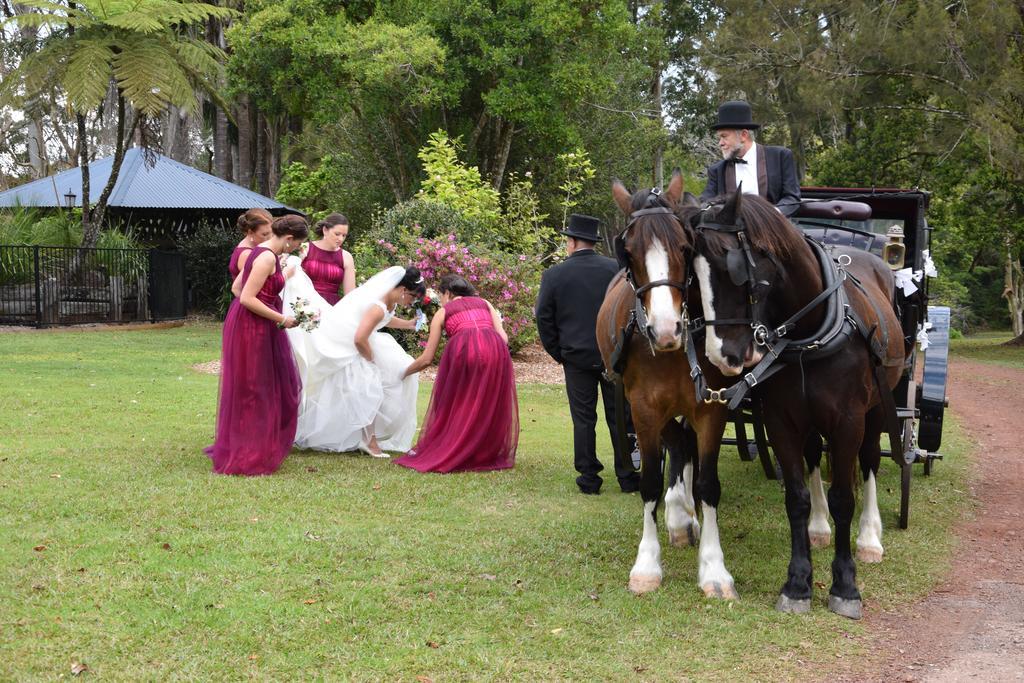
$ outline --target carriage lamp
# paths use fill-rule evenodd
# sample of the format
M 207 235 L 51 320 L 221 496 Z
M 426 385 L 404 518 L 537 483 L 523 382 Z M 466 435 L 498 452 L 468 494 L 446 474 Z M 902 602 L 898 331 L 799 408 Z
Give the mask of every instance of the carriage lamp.
M 68 192 L 63 195 L 65 202 L 65 207 L 70 211 L 74 208 L 77 195 L 69 187 Z
M 897 224 L 893 224 L 888 228 L 887 233 L 889 241 L 884 246 L 882 252 L 883 259 L 892 270 L 901 270 L 904 266 L 906 248 L 904 242 L 904 232 L 903 227 Z

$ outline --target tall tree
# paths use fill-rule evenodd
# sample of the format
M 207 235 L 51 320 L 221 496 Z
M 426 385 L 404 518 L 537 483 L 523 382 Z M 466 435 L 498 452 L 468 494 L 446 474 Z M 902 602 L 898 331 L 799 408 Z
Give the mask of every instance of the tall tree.
M 56 84 L 63 90 L 78 122 L 78 143 L 83 179 L 83 247 L 94 246 L 102 229 L 108 201 L 120 171 L 126 142 L 130 140 L 139 126 L 141 117 L 159 117 L 170 104 L 192 114 L 199 108 L 198 90 L 223 104 L 216 87 L 224 53 L 219 48 L 185 34 L 182 28 L 214 18 L 232 17 L 234 10 L 186 0 L 82 0 L 65 5 L 47 0 L 25 0 L 21 3 L 38 11 L 13 17 L 19 25 L 38 28 L 38 42 L 0 87 L 0 99 L 25 102 Z M 110 176 L 94 207 L 90 205 L 86 116 L 100 107 L 112 87 L 116 102 L 116 130 L 114 159 Z M 128 120 L 129 109 L 136 113 Z

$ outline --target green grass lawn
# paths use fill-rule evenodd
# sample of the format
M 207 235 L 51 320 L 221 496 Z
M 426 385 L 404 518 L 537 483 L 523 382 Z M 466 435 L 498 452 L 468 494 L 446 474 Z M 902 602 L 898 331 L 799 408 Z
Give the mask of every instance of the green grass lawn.
M 722 541 L 741 599 L 733 603 L 706 600 L 696 585 L 696 549 L 663 547 L 665 582 L 657 593 L 637 599 L 625 589 L 641 530 L 640 496 L 620 494 L 612 479 L 600 497 L 575 492 L 569 415 L 562 387 L 520 386 L 522 432 L 516 469 L 499 473 L 424 475 L 364 456 L 294 452 L 275 476 L 251 479 L 213 475 L 202 449 L 213 437 L 218 379 L 190 369 L 219 355 L 219 326 L 203 324 L 168 330 L 0 334 L 0 488 L 0 680 L 50 679 L 71 675 L 72 662 L 85 662 L 88 675 L 115 680 L 222 679 L 495 680 L 783 680 L 808 675 L 811 664 L 862 655 L 861 626 L 825 610 L 831 550 L 815 552 L 816 600 L 811 615 L 781 615 L 772 609 L 788 563 L 788 532 L 780 484 L 765 480 L 757 463 L 741 463 L 731 447 L 723 455 Z M 954 419 L 947 419 L 943 460 L 930 478 L 914 474 L 910 531 L 895 531 L 899 476 L 889 461 L 879 478 L 886 551 L 884 563 L 858 567 L 867 609 L 896 608 L 927 592 L 946 569 L 954 540 L 946 530 L 970 508 L 965 481 L 967 445 Z M 609 453 L 606 432 L 599 426 L 600 452 Z M 421 387 L 420 410 L 424 410 L 430 386 Z
M 982 333 L 961 338 L 950 340 L 950 350 L 951 354 L 972 360 L 993 364 L 1024 369 L 1024 346 L 1007 346 L 1003 344 L 1014 337 L 1010 331 L 995 331 Z

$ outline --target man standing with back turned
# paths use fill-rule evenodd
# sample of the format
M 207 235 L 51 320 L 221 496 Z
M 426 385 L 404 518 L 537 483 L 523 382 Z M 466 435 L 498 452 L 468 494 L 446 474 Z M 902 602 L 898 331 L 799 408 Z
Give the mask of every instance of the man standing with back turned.
M 720 106 L 718 112 L 718 122 L 711 127 L 715 131 L 723 159 L 707 168 L 707 185 L 700 197 L 701 202 L 705 202 L 719 195 L 735 191 L 740 184 L 744 194 L 757 194 L 771 202 L 784 215 L 791 216 L 800 205 L 800 185 L 792 151 L 784 147 L 759 145 L 755 141 L 755 134 L 760 125 L 752 121 L 752 113 L 749 103 L 742 101 L 727 101 Z
M 575 468 L 579 473 L 576 482 L 583 494 L 598 494 L 603 480 L 598 473 L 604 468 L 596 455 L 597 400 L 599 386 L 614 450 L 619 447 L 616 431 L 614 386 L 602 377 L 603 363 L 597 344 L 595 328 L 598 313 L 608 285 L 619 269 L 615 260 L 597 254 L 593 249 L 599 240 L 599 219 L 573 213 L 565 230 L 568 259 L 544 272 L 536 307 L 536 316 L 540 339 L 546 351 L 563 367 L 573 427 Z M 630 454 L 622 454 L 615 459 L 617 479 L 623 492 L 633 492 L 639 489 L 639 476 L 630 466 Z

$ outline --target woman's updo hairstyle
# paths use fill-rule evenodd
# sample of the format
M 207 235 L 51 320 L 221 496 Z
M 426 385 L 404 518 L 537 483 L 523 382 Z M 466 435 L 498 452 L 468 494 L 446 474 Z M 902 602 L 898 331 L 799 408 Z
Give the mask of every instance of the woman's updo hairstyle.
M 271 224 L 274 220 L 273 216 L 267 211 L 261 208 L 255 208 L 247 211 L 239 216 L 236 222 L 238 229 L 246 235 L 256 230 L 262 225 L 267 224 Z
M 442 294 L 447 292 L 455 296 L 476 296 L 477 292 L 476 288 L 464 278 L 460 276 L 451 274 L 442 278 L 439 285 L 439 292 Z
M 325 230 L 341 225 L 348 225 L 349 221 L 346 216 L 337 212 L 335 212 L 328 215 L 314 224 L 314 231 L 321 239 L 324 235 Z
M 409 291 L 413 293 L 418 297 L 424 296 L 426 292 L 426 286 L 423 278 L 418 268 L 412 266 L 408 266 L 402 279 L 397 286 L 405 287 Z
M 290 236 L 299 241 L 305 240 L 308 235 L 308 223 L 304 217 L 293 214 L 289 214 L 275 219 L 272 224 L 272 230 L 275 235 L 280 237 L 285 236 Z

